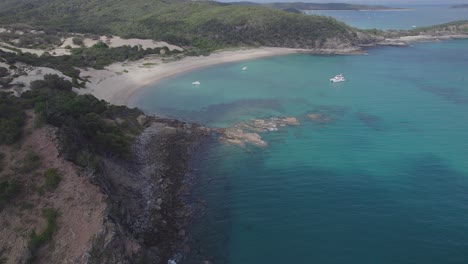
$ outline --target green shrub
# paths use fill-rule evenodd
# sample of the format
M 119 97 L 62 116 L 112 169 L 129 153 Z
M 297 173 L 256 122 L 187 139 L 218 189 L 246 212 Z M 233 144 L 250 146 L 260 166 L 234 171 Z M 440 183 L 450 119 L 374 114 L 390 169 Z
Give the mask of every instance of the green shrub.
M 22 167 L 19 168 L 19 172 L 25 173 L 28 172 L 32 172 L 39 168 L 41 165 L 41 158 L 34 152 L 30 150 L 30 151 L 27 152 L 23 160 L 23 162 Z
M 73 37 L 72 40 L 73 44 L 78 45 L 80 46 L 84 44 L 84 38 L 79 36 L 75 37 Z
M 43 80 L 37 80 L 30 83 L 31 89 L 34 89 L 49 88 L 58 90 L 71 91 L 73 86 L 71 82 L 55 74 L 46 74 Z
M 42 210 L 42 216 L 46 219 L 47 225 L 44 231 L 39 234 L 37 234 L 35 230 L 32 231 L 28 245 L 31 252 L 31 256 L 27 261 L 27 263 L 34 263 L 38 249 L 44 245 L 51 240 L 54 234 L 58 228 L 57 221 L 60 215 L 58 211 L 54 209 L 47 208 Z
M 53 168 L 52 168 L 50 169 L 49 169 L 44 172 L 45 182 L 44 187 L 49 190 L 55 190 L 58 186 L 60 182 L 62 179 L 62 177 L 57 169 Z
M 21 106 L 19 103 L 17 98 L 13 96 L 9 93 L 0 92 L 0 144 L 11 144 L 17 141 L 20 137 L 22 132 L 22 128 L 26 118 Z
M 10 200 L 19 194 L 21 190 L 21 185 L 18 181 L 14 180 L 8 180 L 10 181 L 6 181 L 0 182 L 0 203 L 6 202 L 6 201 Z
M 100 160 L 99 157 L 98 157 L 87 150 L 81 150 L 77 155 L 75 163 L 79 166 L 84 167 L 90 169 L 95 172 L 98 172 L 100 168 L 99 165 Z
M 1 152 L 0 153 L 0 172 L 2 171 L 4 167 L 3 167 L 4 165 L 3 160 L 4 162 L 5 154 Z
M 94 168 L 98 168 L 99 163 L 98 159 L 94 157 L 97 154 L 101 154 L 119 157 L 128 157 L 133 136 L 143 128 L 138 124 L 136 117 L 142 114 L 141 110 L 132 109 L 122 106 L 113 106 L 102 100 L 100 100 L 91 95 L 78 95 L 71 91 L 60 89 L 53 89 L 49 85 L 39 85 L 34 89 L 23 93 L 18 105 L 25 109 L 29 109 L 34 108 L 35 112 L 42 122 L 59 128 L 59 133 L 60 151 L 66 159 L 77 163 L 81 166 Z M 55 77 L 53 82 L 44 80 L 40 83 L 58 83 L 62 82 Z M 120 122 L 112 122 L 118 118 L 122 121 Z M 36 167 L 26 165 L 26 168 Z

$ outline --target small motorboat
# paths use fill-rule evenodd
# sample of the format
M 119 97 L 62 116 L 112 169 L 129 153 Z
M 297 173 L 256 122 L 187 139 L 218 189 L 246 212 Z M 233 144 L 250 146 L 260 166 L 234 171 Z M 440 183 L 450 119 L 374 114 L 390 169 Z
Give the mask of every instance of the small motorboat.
M 337 82 L 342 82 L 346 81 L 346 80 L 342 74 L 338 74 L 340 75 L 337 75 L 334 77 L 330 79 L 330 82 L 336 83 Z
M 249 67 L 245 66 L 242 68 L 242 71 L 246 71 L 248 68 Z
M 192 85 L 200 85 L 201 84 L 200 81 L 196 81 L 192 82 Z

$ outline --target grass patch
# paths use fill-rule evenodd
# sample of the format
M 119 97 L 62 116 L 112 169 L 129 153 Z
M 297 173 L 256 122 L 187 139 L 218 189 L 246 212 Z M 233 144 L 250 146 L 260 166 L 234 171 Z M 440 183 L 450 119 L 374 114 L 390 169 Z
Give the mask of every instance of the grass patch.
M 44 245 L 51 240 L 54 234 L 58 228 L 57 221 L 60 214 L 57 210 L 49 208 L 42 209 L 42 216 L 46 219 L 47 223 L 45 230 L 38 234 L 33 230 L 30 236 L 30 240 L 28 244 L 28 248 L 29 248 L 31 252 L 31 256 L 26 263 L 34 263 L 37 257 L 36 255 L 38 250 Z
M 62 179 L 62 177 L 57 169 L 53 168 L 46 170 L 44 173 L 45 180 L 44 187 L 49 190 L 55 190 L 58 186 L 60 182 Z

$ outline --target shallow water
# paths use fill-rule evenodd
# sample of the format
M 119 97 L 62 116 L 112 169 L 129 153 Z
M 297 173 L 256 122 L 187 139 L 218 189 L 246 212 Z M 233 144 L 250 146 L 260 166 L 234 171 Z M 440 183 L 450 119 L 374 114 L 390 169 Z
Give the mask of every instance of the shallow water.
M 300 127 L 291 127 L 262 135 L 269 145 L 265 148 L 250 147 L 246 149 L 222 144 L 212 144 L 196 156 L 198 180 L 196 196 L 206 201 L 206 214 L 193 225 L 191 232 L 195 240 L 188 263 L 200 263 L 200 259 L 210 259 L 215 264 L 352 263 L 468 263 L 468 84 L 468 39 L 447 42 L 423 43 L 404 48 L 390 47 L 371 49 L 367 56 L 326 56 L 292 55 L 217 66 L 189 73 L 163 82 L 136 95 L 131 104 L 153 113 L 160 113 L 188 120 L 194 120 L 214 126 L 229 126 L 245 119 L 276 116 L 297 116 L 301 122 Z M 305 116 L 309 113 L 320 113 L 331 118 L 329 123 L 315 123 Z M 329 83 L 329 78 L 342 72 L 349 81 L 335 84 Z M 190 85 L 193 80 L 201 80 L 198 88 Z M 247 71 L 240 70 L 245 65 L 249 67 Z
M 322 10 L 307 11 L 308 14 L 320 15 L 333 17 L 340 21 L 344 22 L 349 25 L 359 28 L 366 29 L 371 29 L 375 28 L 380 29 L 411 29 L 414 27 L 422 27 L 445 23 L 457 20 L 468 20 L 468 8 L 453 8 L 449 5 L 412 5 L 408 6 L 402 5 L 398 5 L 397 7 L 409 9 L 406 11 L 364 11 Z

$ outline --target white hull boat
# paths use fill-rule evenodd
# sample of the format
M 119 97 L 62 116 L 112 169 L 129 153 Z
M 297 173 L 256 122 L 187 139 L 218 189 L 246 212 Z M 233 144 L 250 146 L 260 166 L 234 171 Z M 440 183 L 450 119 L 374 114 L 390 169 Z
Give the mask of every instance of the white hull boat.
M 200 85 L 201 84 L 200 81 L 196 81 L 192 82 L 192 85 Z
M 346 80 L 342 74 L 338 74 L 340 75 L 337 75 L 334 77 L 330 79 L 330 82 L 336 83 L 338 82 L 342 82 L 346 81 Z

